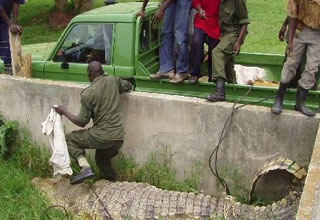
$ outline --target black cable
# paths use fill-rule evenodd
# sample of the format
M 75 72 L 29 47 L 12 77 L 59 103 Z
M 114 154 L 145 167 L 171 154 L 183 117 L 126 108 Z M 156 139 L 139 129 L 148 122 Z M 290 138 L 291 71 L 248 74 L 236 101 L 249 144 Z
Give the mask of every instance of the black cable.
M 107 208 L 103 203 L 100 198 L 92 187 L 91 183 L 90 185 L 90 188 L 97 198 L 100 204 L 103 208 L 105 212 L 108 216 L 109 219 L 112 220 L 113 220 L 113 219 Z
M 229 128 L 232 122 L 233 117 L 236 111 L 241 108 L 247 105 L 258 104 L 272 98 L 275 98 L 275 96 L 271 96 L 261 99 L 257 101 L 251 102 L 247 104 L 240 104 L 242 105 L 237 106 L 251 91 L 253 87 L 253 85 L 251 85 L 247 92 L 238 100 L 233 104 L 231 113 L 230 114 L 226 120 L 220 135 L 219 141 L 216 147 L 215 147 L 210 155 L 209 160 L 209 165 L 210 169 L 213 174 L 219 181 L 223 187 L 224 187 L 227 194 L 230 195 L 230 190 L 227 183 L 225 181 L 222 177 L 220 177 L 217 166 L 218 158 L 218 154 L 221 143 L 223 142 L 227 134 L 228 134 Z M 214 154 L 214 164 L 215 166 L 213 170 L 212 164 L 212 160 Z
M 49 207 L 43 211 L 40 217 L 40 220 L 43 220 L 43 218 L 45 214 L 52 220 L 52 219 L 47 213 L 48 211 L 54 208 L 59 208 L 64 210 L 65 215 L 69 220 L 70 218 L 70 216 L 67 210 L 64 206 L 60 205 L 54 205 Z

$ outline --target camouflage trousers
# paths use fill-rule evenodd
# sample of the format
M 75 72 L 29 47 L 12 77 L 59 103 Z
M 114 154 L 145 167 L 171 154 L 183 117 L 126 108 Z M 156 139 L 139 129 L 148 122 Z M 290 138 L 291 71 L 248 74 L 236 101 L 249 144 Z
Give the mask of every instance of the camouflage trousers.
M 213 78 L 214 82 L 217 78 L 222 78 L 226 80 L 230 83 L 236 83 L 236 79 L 234 67 L 233 54 L 233 48 L 236 41 L 238 37 L 238 33 L 230 33 L 221 37 L 221 38 L 217 46 L 213 49 L 212 54 L 212 68 Z

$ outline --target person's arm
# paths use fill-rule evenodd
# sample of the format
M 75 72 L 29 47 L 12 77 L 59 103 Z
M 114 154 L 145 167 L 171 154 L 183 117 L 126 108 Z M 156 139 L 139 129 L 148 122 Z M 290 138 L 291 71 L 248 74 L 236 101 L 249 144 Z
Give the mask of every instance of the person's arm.
M 278 36 L 278 37 L 280 41 L 284 41 L 286 30 L 287 32 L 288 20 L 289 22 L 289 17 L 287 16 L 282 25 L 279 31 Z
M 8 26 L 10 31 L 13 33 L 21 33 L 22 31 L 22 27 L 18 25 L 17 26 L 14 22 L 13 23 L 7 15 L 1 4 L 0 5 L 0 16 L 5 22 Z M 15 1 L 14 5 L 14 9 L 16 7 L 15 4 L 17 4 Z M 15 12 L 12 13 L 15 14 Z M 17 16 L 17 13 L 16 14 Z
M 201 5 L 201 2 L 198 0 L 194 0 L 193 2 L 193 6 L 197 11 L 199 14 L 200 19 L 206 20 L 204 19 L 206 19 L 206 15 L 204 10 L 203 9 Z
M 89 123 L 92 113 L 91 107 L 87 104 L 86 97 L 86 96 L 81 95 L 81 107 L 80 112 L 78 116 L 74 115 L 70 112 L 62 105 L 57 106 L 53 106 L 53 107 L 56 111 L 58 113 L 67 117 L 71 122 L 80 127 L 84 127 Z
M 11 32 L 14 33 L 22 33 L 23 29 L 22 26 L 18 25 L 17 26 L 18 20 L 18 14 L 20 5 L 18 1 L 15 1 L 13 5 L 13 24 L 9 27 Z
M 0 16 L 9 27 L 11 24 L 11 22 L 9 18 L 6 13 L 1 4 L 0 5 Z
M 293 40 L 296 30 L 298 22 L 300 0 L 289 0 L 287 6 L 288 17 L 289 25 L 288 36 L 288 40 L 287 51 L 286 51 L 288 56 L 292 56 L 293 54 Z
M 142 19 L 144 16 L 145 9 L 149 1 L 150 0 L 144 0 L 141 10 L 137 13 L 137 17 L 140 16 L 141 16 Z
M 234 46 L 233 53 L 235 56 L 239 54 L 241 46 L 244 41 L 245 36 L 247 32 L 247 24 L 243 24 L 242 26 L 241 24 L 240 33 Z
M 163 1 L 160 7 L 155 14 L 153 18 L 153 23 L 158 23 L 160 22 L 164 15 L 165 10 L 167 7 L 169 5 L 174 1 L 176 0 L 163 0 Z
M 14 23 L 18 23 L 18 19 L 19 7 L 20 6 L 18 2 L 14 2 L 13 7 L 13 14 L 12 12 L 13 17 L 13 21 Z
M 288 39 L 287 54 L 288 56 L 292 56 L 293 54 L 293 40 L 296 30 L 298 22 L 298 19 L 296 18 L 289 17 L 289 31 L 288 29 L 289 35 Z
M 79 118 L 78 117 L 74 115 L 66 109 L 63 105 L 59 105 L 58 107 L 53 107 L 58 114 L 63 115 L 68 118 L 71 122 L 78 126 L 84 128 L 86 124 L 83 121 L 79 120 Z
M 239 19 L 240 29 L 239 35 L 237 39 L 233 49 L 233 53 L 235 56 L 239 54 L 242 43 L 243 44 L 245 37 L 247 33 L 247 27 L 249 23 L 248 13 L 245 0 L 236 0 L 236 13 Z

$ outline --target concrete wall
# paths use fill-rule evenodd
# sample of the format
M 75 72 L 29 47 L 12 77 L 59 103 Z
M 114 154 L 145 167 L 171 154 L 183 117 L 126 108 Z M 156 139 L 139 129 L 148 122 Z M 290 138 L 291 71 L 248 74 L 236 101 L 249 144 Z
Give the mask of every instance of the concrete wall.
M 316 139 L 313 152 L 309 166 L 308 173 L 305 184 L 304 190 L 300 202 L 299 209 L 297 213 L 296 220 L 320 220 L 320 174 L 319 176 L 320 170 L 320 128 L 319 128 Z
M 198 163 L 202 177 L 201 186 L 205 193 L 216 195 L 218 190 L 215 177 L 211 174 L 208 164 L 209 156 L 216 145 L 225 122 L 232 109 L 232 103 L 210 103 L 202 99 L 158 94 L 132 92 L 122 96 L 123 121 L 126 133 L 123 151 L 132 154 L 138 163 L 144 163 L 151 153 L 163 147 L 168 147 L 173 155 L 173 165 L 181 180 L 190 173 L 190 169 Z M 306 117 L 297 112 L 285 110 L 280 116 L 272 115 L 269 108 L 254 106 L 246 106 L 238 111 L 234 118 L 228 134 L 219 151 L 219 168 L 221 175 L 229 177 L 229 181 L 234 180 L 244 184 L 249 188 L 249 184 L 255 171 L 265 162 L 279 156 L 283 156 L 296 161 L 304 167 L 308 166 L 315 141 L 319 120 L 319 116 L 312 118 Z M 79 109 L 79 94 L 85 86 L 78 84 L 16 78 L 0 75 L 0 113 L 8 119 L 18 121 L 30 130 L 33 140 L 39 143 L 48 144 L 47 138 L 41 134 L 41 122 L 45 120 L 52 104 L 64 104 L 71 112 L 78 113 Z M 65 119 L 66 131 L 78 129 Z M 237 175 L 234 171 L 238 171 Z

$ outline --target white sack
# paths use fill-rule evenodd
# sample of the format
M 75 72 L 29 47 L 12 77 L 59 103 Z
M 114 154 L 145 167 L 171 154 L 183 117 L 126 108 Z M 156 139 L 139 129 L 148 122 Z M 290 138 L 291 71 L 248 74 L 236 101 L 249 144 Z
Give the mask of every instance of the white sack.
M 235 65 L 236 77 L 237 84 L 244 85 L 252 85 L 255 81 L 260 80 L 266 81 L 266 74 L 264 69 L 263 68 L 255 67 L 250 67 L 239 65 Z
M 72 175 L 72 170 L 70 166 L 70 159 L 65 138 L 61 116 L 52 108 L 50 113 L 47 118 L 42 124 L 42 133 L 49 136 L 49 140 L 52 151 L 52 155 L 49 161 L 50 165 L 52 166 L 54 171 L 53 175 L 54 177 L 59 174 L 64 175 Z

